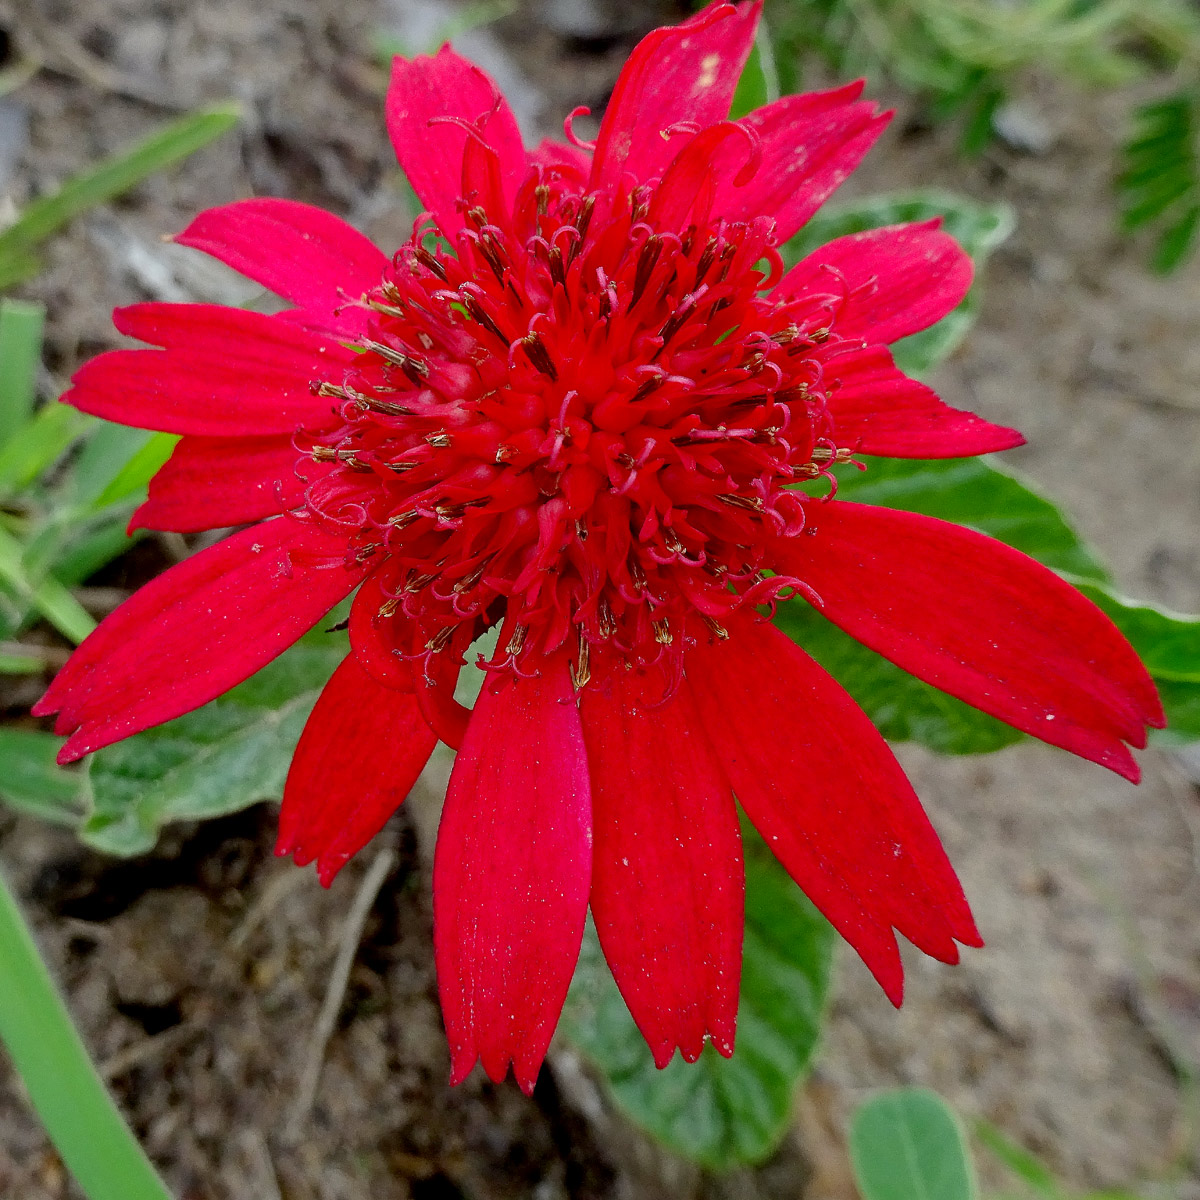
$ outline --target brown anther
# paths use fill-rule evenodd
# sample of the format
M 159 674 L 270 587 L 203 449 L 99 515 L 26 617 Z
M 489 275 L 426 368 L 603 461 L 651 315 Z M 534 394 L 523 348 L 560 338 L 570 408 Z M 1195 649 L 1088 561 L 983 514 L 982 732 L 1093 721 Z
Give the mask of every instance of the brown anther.
M 660 255 L 662 244 L 662 239 L 659 235 L 655 234 L 649 237 L 643 245 L 639 254 L 629 308 L 634 307 L 642 297 Z
M 587 526 L 581 518 L 577 518 L 575 523 L 576 535 L 578 540 L 582 543 L 587 541 L 589 534 Z
M 506 653 L 511 656 L 516 657 L 520 655 L 522 651 L 528 631 L 528 627 L 519 623 L 514 628 L 511 636 L 506 647 Z
M 729 634 L 727 629 L 710 616 L 701 614 L 705 623 L 714 636 L 723 641 L 729 639 Z
M 426 435 L 424 440 L 431 446 L 437 448 L 448 448 L 451 444 L 451 439 L 448 433 L 444 431 L 439 431 Z
M 507 346 L 509 340 L 505 336 L 493 318 L 484 308 L 478 299 L 468 292 L 460 292 L 460 301 L 474 320 L 485 328 Z
M 618 627 L 608 601 L 602 597 L 598 605 L 598 619 L 600 635 L 604 638 L 611 638 L 617 631 Z
M 388 304 L 378 300 L 368 298 L 366 302 L 367 306 L 377 313 L 388 316 L 402 318 L 407 315 L 403 308 L 393 304 Z
M 391 303 L 403 309 L 405 306 L 405 299 L 402 293 L 392 280 L 384 279 L 380 286 L 380 290 Z
M 581 632 L 579 637 L 577 661 L 570 665 L 570 676 L 575 689 L 580 690 L 587 685 L 591 678 L 590 665 L 590 651 L 589 644 Z
M 446 282 L 448 278 L 445 268 L 433 253 L 423 246 L 419 246 L 414 250 L 414 255 L 419 264 L 442 281 Z
M 719 244 L 718 239 L 711 235 L 697 262 L 696 269 L 696 287 L 700 283 L 711 268 L 715 260 Z
M 314 445 L 310 451 L 310 457 L 317 462 L 332 462 L 337 460 L 337 451 L 331 447 L 320 445 Z
M 409 594 L 414 594 L 420 591 L 438 577 L 435 573 L 419 574 L 410 571 L 409 575 L 405 582 L 404 591 Z
M 535 193 L 538 215 L 543 217 L 548 214 L 551 190 L 547 185 L 543 184 L 535 187 Z
M 691 251 L 694 246 L 696 237 L 698 232 L 698 228 L 695 224 L 691 224 L 687 228 L 681 238 L 681 252 L 685 257 L 690 255 Z
M 429 374 L 429 367 L 421 360 L 383 343 L 370 339 L 364 338 L 361 344 L 365 350 L 372 351 L 393 365 L 398 366 L 414 385 L 420 386 Z
M 763 501 L 756 497 L 747 497 L 734 493 L 732 494 L 718 494 L 715 498 L 729 506 L 759 513 L 763 511 Z
M 653 375 L 645 379 L 630 399 L 630 403 L 637 403 L 646 398 L 664 384 L 666 380 L 666 375 Z
M 557 370 L 539 335 L 534 331 L 519 340 L 533 366 L 541 373 L 548 376 L 552 381 L 556 381 L 558 377 Z
M 377 611 L 377 617 L 386 619 L 392 616 L 399 608 L 399 601 L 394 598 L 387 598 Z
M 414 510 L 410 510 L 391 516 L 388 520 L 388 525 L 398 529 L 402 529 L 413 523 L 419 518 L 419 514 Z
M 664 620 L 653 620 L 652 625 L 655 635 L 655 639 L 659 644 L 668 645 L 673 642 L 673 635 L 670 629 L 668 622 Z
M 439 630 L 437 634 L 426 643 L 426 650 L 433 652 L 439 652 L 447 646 L 455 630 L 456 626 L 452 625 L 448 625 Z
M 649 213 L 651 193 L 650 187 L 641 186 L 635 189 L 630 195 L 631 213 L 631 224 L 635 225 L 645 220 Z
M 517 453 L 516 448 L 506 444 L 501 444 L 497 449 L 495 453 L 495 463 L 502 464 L 506 462 Z
M 640 591 L 644 590 L 646 586 L 646 577 L 640 565 L 635 561 L 630 561 L 629 565 L 631 578 L 632 578 L 635 590 Z
M 500 244 L 491 233 L 485 231 L 480 237 L 478 244 L 480 252 L 500 284 L 505 283 L 506 268 Z
M 468 574 L 461 579 L 453 586 L 452 591 L 456 594 L 461 594 L 476 586 L 480 581 L 492 556 L 489 556 Z
M 566 287 L 566 271 L 561 247 L 552 246 L 547 255 L 547 262 L 552 281 L 557 286 Z
M 359 392 L 348 385 L 336 385 L 325 381 L 315 384 L 310 384 L 310 390 L 321 397 L 351 401 L 365 410 L 375 411 L 388 415 L 412 415 L 411 409 Z
M 475 226 L 477 230 L 482 230 L 487 224 L 487 214 L 485 209 L 480 206 L 476 205 L 468 208 L 465 213 L 466 219 Z
M 378 543 L 370 543 L 357 549 L 355 553 L 355 561 L 360 563 L 364 562 L 373 556 L 383 547 Z
M 579 245 L 586 237 L 593 215 L 596 203 L 596 196 L 589 196 L 584 199 L 579 214 L 574 223 L 580 234 Z

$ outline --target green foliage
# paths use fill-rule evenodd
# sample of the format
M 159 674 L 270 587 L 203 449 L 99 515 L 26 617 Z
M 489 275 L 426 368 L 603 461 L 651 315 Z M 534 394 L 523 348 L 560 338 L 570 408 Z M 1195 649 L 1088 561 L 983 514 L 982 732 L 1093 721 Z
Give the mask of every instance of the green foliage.
M 1127 232 L 1150 226 L 1155 232 L 1156 242 L 1152 263 L 1156 269 L 1167 273 L 1181 264 L 1196 246 L 1200 228 L 1200 89 L 1186 89 L 1164 100 L 1138 108 L 1135 117 L 1135 130 L 1124 150 L 1125 168 L 1116 180 L 1122 206 L 1121 223 Z
M 708 1046 L 696 1064 L 688 1065 L 677 1056 L 662 1072 L 658 1071 L 614 984 L 593 931 L 589 928 L 561 1028 L 595 1066 L 614 1101 L 628 1116 L 670 1148 L 712 1169 L 723 1170 L 764 1160 L 780 1143 L 789 1122 L 794 1092 L 810 1061 L 819 1035 L 829 983 L 834 936 L 831 928 L 792 882 L 757 836 L 746 832 L 746 929 L 736 1051 L 728 1061 Z
M 240 118 L 240 107 L 231 103 L 188 114 L 171 122 L 126 151 L 112 156 L 76 175 L 56 191 L 31 203 L 11 226 L 0 234 L 0 291 L 36 275 L 41 265 L 36 252 L 42 242 L 78 215 L 117 196 L 157 172 L 184 159 L 232 128 Z
M 783 92 L 800 91 L 805 68 L 817 59 L 843 79 L 866 74 L 876 86 L 890 80 L 918 98 L 930 120 L 958 122 L 961 149 L 970 155 L 982 151 L 994 137 L 997 115 L 1011 95 L 1019 93 L 1023 74 L 1033 68 L 1089 86 L 1111 88 L 1153 70 L 1178 89 L 1171 97 L 1136 110 L 1134 132 L 1124 150 L 1125 165 L 1118 181 L 1125 230 L 1153 225 L 1156 239 L 1151 263 L 1158 271 L 1171 271 L 1188 257 L 1200 239 L 1200 172 L 1197 167 L 1200 90 L 1200 13 L 1186 0 L 1018 0 L 1003 4 L 983 0 L 767 0 L 766 12 Z
M 1181 744 L 1200 739 L 1200 617 L 1175 614 L 1121 597 L 1110 588 L 1106 571 L 1053 504 L 1020 478 L 983 459 L 932 461 L 869 459 L 866 472 L 846 471 L 839 478 L 839 497 L 913 512 L 969 526 L 1023 551 L 1061 573 L 1103 609 L 1137 649 L 1157 683 L 1167 712 L 1168 728 L 1151 736 L 1159 743 Z M 779 627 L 830 671 L 845 687 L 890 741 L 917 741 L 942 754 L 989 753 L 1021 739 L 1022 734 L 905 673 L 849 637 L 801 600 L 782 605 L 775 620 Z
M 90 760 L 89 813 L 80 827 L 80 837 L 88 844 L 107 853 L 126 856 L 144 853 L 154 846 L 162 826 L 171 821 L 204 819 L 233 812 L 281 794 L 291 756 L 317 696 L 348 649 L 344 635 L 315 632 L 242 684 L 198 710 L 98 752 Z
M 5 981 L 0 997 L 0 1036 L 52 1141 L 88 1200 L 170 1200 L 169 1194 L 147 1159 L 101 1081 L 53 983 L 17 905 L 4 881 L 0 878 L 0 975 Z
M 785 260 L 791 264 L 835 238 L 884 226 L 942 218 L 943 228 L 961 244 L 974 261 L 977 280 L 959 306 L 934 326 L 899 341 L 892 350 L 900 369 L 918 376 L 927 372 L 956 349 L 978 315 L 980 278 L 990 253 L 1011 235 L 1014 221 L 1011 209 L 1005 204 L 983 204 L 949 193 L 927 190 L 875 196 L 845 205 L 831 205 L 821 209 L 783 249 Z
M 928 1090 L 913 1088 L 888 1091 L 864 1103 L 855 1113 L 850 1130 L 850 1152 L 856 1183 L 864 1200 L 977 1200 L 979 1192 L 962 1125 L 956 1115 L 940 1097 Z

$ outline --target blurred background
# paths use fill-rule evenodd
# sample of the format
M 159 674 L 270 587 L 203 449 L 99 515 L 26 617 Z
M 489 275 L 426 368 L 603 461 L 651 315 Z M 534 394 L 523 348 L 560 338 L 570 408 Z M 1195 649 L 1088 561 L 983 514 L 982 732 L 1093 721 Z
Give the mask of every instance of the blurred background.
M 71 831 L 0 809 L 0 860 L 23 899 L 100 1068 L 177 1195 L 217 1200 L 431 1200 L 575 1197 L 854 1200 L 844 1132 L 849 1113 L 872 1089 L 910 1082 L 936 1088 L 969 1122 L 982 1117 L 1051 1166 L 1066 1195 L 1123 1187 L 1136 1196 L 1199 1197 L 1195 1078 L 1200 1065 L 1199 760 L 1164 748 L 1144 753 L 1140 789 L 1045 746 L 1022 744 L 989 756 L 942 758 L 910 744 L 898 750 L 961 875 L 987 944 L 954 969 L 912 954 L 905 1008 L 896 1013 L 852 954 L 840 954 L 827 1033 L 781 1146 L 763 1165 L 714 1174 L 662 1148 L 621 1115 L 575 1049 L 557 1043 L 532 1099 L 476 1076 L 451 1091 L 430 953 L 429 874 L 436 780 L 399 813 L 386 836 L 395 854 L 368 913 L 316 1090 L 303 1082 L 312 1033 L 349 908 L 372 864 L 369 851 L 324 892 L 313 875 L 271 857 L 275 810 L 269 803 L 213 821 L 169 826 L 149 856 L 121 861 L 82 847 Z M 1012 234 L 990 254 L 975 328 L 931 380 L 949 402 L 1024 431 L 1030 444 L 1005 458 L 1056 500 L 1126 591 L 1182 611 L 1200 611 L 1200 256 L 1190 252 L 1200 201 L 1196 161 L 1200 11 L 1195 4 L 1005 3 L 778 0 L 768 6 L 780 84 L 790 91 L 869 73 L 872 94 L 898 110 L 895 122 L 839 199 L 931 187 L 1012 209 Z M 687 13 L 667 0 L 525 0 L 485 5 L 436 0 L 0 0 L 0 228 L 38 196 L 175 117 L 233 98 L 244 112 L 237 128 L 110 202 L 90 207 L 45 243 L 38 267 L 11 294 L 47 307 L 40 395 L 52 397 L 82 360 L 115 344 L 111 308 L 145 299 L 246 304 L 256 289 L 212 261 L 162 241 L 201 209 L 249 195 L 289 196 L 335 210 L 387 248 L 408 238 L 414 207 L 395 166 L 381 116 L 390 53 L 429 51 L 447 37 L 497 79 L 529 139 L 560 135 L 562 117 L 578 104 L 601 114 L 618 70 L 641 33 Z M 6 1063 L 0 1064 L 0 1197 L 52 1200 L 75 1193 Z M 168 535 L 144 540 L 87 579 L 78 602 L 99 616 L 183 551 Z M 19 729 L 44 684 L 40 673 L 0 675 L 4 719 Z M 1138 138 L 1170 143 L 1163 165 L 1138 176 Z M 980 1164 L 988 1194 L 1015 1194 L 1011 1177 L 986 1158 Z M 63 660 L 50 634 L 30 641 L 47 669 Z

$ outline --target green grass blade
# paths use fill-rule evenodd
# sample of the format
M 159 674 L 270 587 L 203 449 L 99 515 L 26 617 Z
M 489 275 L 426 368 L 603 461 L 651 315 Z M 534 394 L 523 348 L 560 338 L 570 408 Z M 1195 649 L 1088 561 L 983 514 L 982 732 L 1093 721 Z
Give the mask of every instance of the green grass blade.
M 14 538 L 0 529 L 0 580 L 9 586 L 23 602 L 34 608 L 65 636 L 78 644 L 96 627 L 96 623 L 60 581 L 48 574 L 39 579 L 31 577 L 25 566 L 22 545 Z
M 45 311 L 42 305 L 12 300 L 0 301 L 0 447 L 10 442 L 16 433 L 29 422 L 33 411 L 37 370 L 41 356 L 42 333 Z
M 28 258 L 30 250 L 79 214 L 120 194 L 154 173 L 185 158 L 231 129 L 240 118 L 240 109 L 236 104 L 228 103 L 192 113 L 168 124 L 128 150 L 111 157 L 75 176 L 54 193 L 35 201 L 26 208 L 16 222 L 0 235 L 0 286 L 4 283 L 11 263 Z
M 95 424 L 95 419 L 63 404 L 52 403 L 43 407 L 21 430 L 19 436 L 0 446 L 0 496 L 18 494 L 23 491 L 48 469 L 78 437 Z
M 7 885 L 0 878 L 0 976 L 5 982 L 0 998 L 0 1034 L 28 1090 L 31 1101 L 68 1168 L 90 1200 L 170 1200 L 169 1194 L 117 1109 L 97 1073 L 40 956 L 27 925 Z

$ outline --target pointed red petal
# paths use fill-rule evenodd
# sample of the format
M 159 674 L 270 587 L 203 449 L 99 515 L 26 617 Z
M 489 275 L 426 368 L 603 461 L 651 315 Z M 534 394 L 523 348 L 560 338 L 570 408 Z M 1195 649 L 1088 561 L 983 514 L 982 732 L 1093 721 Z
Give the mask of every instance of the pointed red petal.
M 186 437 L 179 442 L 168 461 L 150 481 L 148 500 L 135 511 L 129 529 L 145 528 L 187 533 L 247 524 L 298 507 L 304 500 L 305 483 L 295 474 L 299 455 L 289 438 L 229 439 Z
M 55 731 L 70 736 L 58 759 L 64 763 L 194 709 L 235 686 L 288 648 L 357 585 L 367 568 L 345 566 L 345 540 L 285 517 L 247 529 L 184 561 L 148 583 L 100 624 L 71 657 L 35 710 L 39 715 L 61 712 Z
M 1138 771 L 1123 742 L 1145 746 L 1144 724 L 1161 725 L 1163 715 L 1154 684 L 1132 648 L 1108 618 L 1056 574 L 1016 550 L 976 532 L 930 517 L 836 500 L 806 507 L 812 534 L 777 544 L 779 568 L 813 586 L 823 601 L 822 613 L 845 631 L 907 671 L 1015 727 L 1135 779 Z
M 957 878 L 904 773 L 874 726 L 838 684 L 773 626 L 742 616 L 729 625 L 729 640 L 696 646 L 686 659 L 687 679 L 711 738 L 724 763 L 743 808 L 785 868 L 864 960 L 894 1003 L 901 1003 L 903 975 L 892 926 L 927 953 L 947 962 L 957 962 L 956 940 L 973 946 L 981 943 Z
M 339 666 L 320 695 L 300 739 L 284 789 L 276 854 L 293 856 L 300 867 L 316 859 L 320 882 L 327 887 L 346 862 L 375 836 L 407 796 L 433 750 L 436 739 L 420 715 L 413 697 L 375 683 L 351 655 Z
M 123 424 L 174 433 L 223 437 L 257 436 L 291 433 L 302 424 L 314 429 L 330 423 L 331 401 L 314 396 L 310 384 L 315 380 L 340 380 L 357 356 L 337 343 L 274 317 L 215 305 L 143 304 L 115 311 L 114 321 L 120 331 L 164 348 L 160 350 L 119 350 L 100 355 L 83 366 L 62 399 L 76 408 Z
M 661 701 L 662 683 L 648 687 L 644 675 L 617 672 L 610 695 L 585 690 L 580 707 L 591 775 L 595 845 L 591 905 L 600 941 L 622 994 L 660 1069 L 671 1059 L 677 1045 L 688 1062 L 699 1057 L 708 1034 L 722 1054 L 732 1054 L 736 1023 L 744 914 L 744 883 L 740 835 L 729 782 L 709 743 L 690 694 L 681 690 L 664 706 Z
M 679 143 L 663 133 L 678 123 L 687 123 L 704 127 L 727 118 L 736 87 L 752 47 L 761 11 L 761 0 L 752 4 L 712 6 L 681 25 L 654 30 L 637 45 L 619 76 L 600 129 L 593 162 L 592 187 L 598 191 L 617 187 L 626 171 L 641 183 L 660 176 L 679 150 Z
M 388 263 L 386 256 L 358 231 L 334 215 L 316 207 L 285 199 L 258 198 L 239 201 L 204 211 L 173 241 L 206 252 L 240 273 L 304 310 L 307 322 L 349 339 L 360 337 L 366 330 L 368 311 L 352 302 L 380 283 Z
M 401 691 L 412 692 L 414 687 L 412 666 L 400 656 L 394 637 L 398 619 L 393 612 L 394 598 L 383 588 L 386 567 L 371 575 L 364 581 L 351 606 L 348 631 L 351 647 L 361 666 L 377 683 Z
M 786 97 L 751 113 L 741 120 L 758 134 L 762 149 L 761 163 L 752 181 L 742 187 L 737 186 L 732 175 L 718 180 L 714 212 L 733 220 L 746 220 L 763 214 L 775 217 L 777 242 L 782 243 L 793 236 L 853 171 L 890 121 L 890 114 L 880 113 L 872 101 L 857 101 L 863 87 L 861 82 L 829 91 Z
M 479 68 L 444 46 L 434 57 L 396 58 L 386 105 L 386 120 L 397 158 L 421 202 L 434 217 L 442 234 L 452 242 L 464 225 L 460 202 L 464 195 L 464 162 L 468 141 L 474 138 L 459 122 L 482 127 L 482 137 L 495 159 L 501 194 L 474 199 L 488 209 L 492 221 L 510 211 L 526 169 L 525 148 L 514 115 L 490 78 Z
M 452 1083 L 465 1079 L 478 1057 L 492 1080 L 502 1080 L 511 1063 L 519 1085 L 531 1093 L 566 995 L 583 934 L 591 870 L 591 815 L 586 753 L 566 662 L 543 662 L 540 675 L 483 688 L 450 780 L 437 843 L 434 870 L 434 938 L 439 990 L 452 1058 Z
M 838 238 L 808 255 L 785 275 L 771 295 L 776 302 L 797 297 L 829 310 L 833 330 L 840 336 L 875 343 L 890 343 L 934 324 L 957 306 L 970 288 L 973 275 L 972 260 L 952 237 L 939 230 L 940 218 L 922 223 L 885 227 Z
M 930 388 L 897 370 L 889 351 L 880 344 L 866 347 L 834 350 L 822 359 L 824 385 L 829 388 L 829 410 L 834 419 L 837 444 L 865 454 L 907 458 L 945 458 L 971 456 L 1005 450 L 1025 443 L 1019 431 L 994 425 L 973 414 L 947 406 Z

